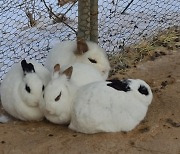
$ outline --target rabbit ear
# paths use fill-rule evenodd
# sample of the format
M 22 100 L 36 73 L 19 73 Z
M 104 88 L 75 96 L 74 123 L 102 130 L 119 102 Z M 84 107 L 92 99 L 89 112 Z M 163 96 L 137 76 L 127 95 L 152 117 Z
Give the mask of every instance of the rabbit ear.
M 56 72 L 60 72 L 60 64 L 56 64 L 54 67 L 54 74 Z
M 22 60 L 21 63 L 21 65 L 25 76 L 27 73 L 34 73 L 35 71 L 34 67 L 32 63 L 27 63 L 26 60 Z
M 60 64 L 56 64 L 54 67 L 54 70 L 52 76 L 53 79 L 58 78 L 60 73 Z
M 68 79 L 70 79 L 73 71 L 73 67 L 72 66 L 68 68 L 62 73 L 66 75 Z
M 86 40 L 80 39 L 78 40 L 77 41 L 77 48 L 75 52 L 75 54 L 80 55 L 81 55 L 88 51 L 88 47 L 86 42 L 84 41 Z

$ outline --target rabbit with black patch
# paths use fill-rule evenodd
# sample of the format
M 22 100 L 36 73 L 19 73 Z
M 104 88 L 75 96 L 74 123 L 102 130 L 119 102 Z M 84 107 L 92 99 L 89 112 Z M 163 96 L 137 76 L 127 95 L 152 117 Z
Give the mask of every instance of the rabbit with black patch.
M 110 80 L 105 82 L 101 81 L 102 82 L 96 82 L 88 84 L 80 88 L 77 92 L 77 94 L 73 102 L 71 118 L 71 122 L 70 123 L 69 128 L 78 132 L 90 134 L 101 132 L 109 132 L 130 131 L 136 127 L 145 117 L 148 109 L 148 107 L 151 102 L 153 97 L 152 92 L 149 86 L 145 81 L 138 79 L 128 79 L 124 80 Z
M 38 121 L 43 119 L 43 114 L 39 108 L 39 102 L 41 101 L 44 89 L 50 79 L 50 74 L 48 70 L 40 64 L 32 60 L 27 62 L 26 60 L 22 60 L 21 63 L 14 64 L 11 69 L 6 75 L 2 82 L 1 87 L 1 99 L 3 108 L 11 115 L 16 118 L 22 120 L 27 121 L 31 121 L 33 120 Z
M 83 63 L 90 65 L 97 69 L 100 72 L 104 79 L 107 79 L 109 73 L 110 67 L 110 65 L 106 54 L 104 50 L 94 42 L 81 40 L 76 40 L 78 41 L 64 41 L 56 44 L 50 51 L 47 57 L 45 65 L 51 72 L 53 72 L 53 68 L 55 64 L 59 64 L 62 66 L 70 67 L 71 66 L 76 62 Z
M 44 95 L 44 102 L 41 102 L 41 107 L 44 112 L 45 117 L 50 121 L 57 124 L 68 124 L 70 121 L 70 117 L 72 105 L 72 102 L 75 94 L 78 88 L 89 83 L 91 83 L 97 81 L 104 81 L 104 80 L 100 73 L 95 68 L 90 65 L 79 63 L 75 63 L 74 65 L 62 71 L 61 71 L 59 63 L 54 66 L 54 71 L 52 75 L 52 79 L 48 84 L 45 90 Z

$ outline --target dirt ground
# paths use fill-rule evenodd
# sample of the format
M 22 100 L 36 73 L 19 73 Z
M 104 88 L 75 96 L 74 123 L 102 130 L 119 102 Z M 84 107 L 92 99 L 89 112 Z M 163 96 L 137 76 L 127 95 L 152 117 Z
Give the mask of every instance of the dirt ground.
M 45 120 L 41 122 L 25 122 L 14 120 L 4 124 L 0 123 L 0 153 L 5 154 L 14 153 L 12 154 L 31 153 L 45 154 L 48 153 L 54 154 L 63 153 L 88 153 L 110 153 L 133 154 L 180 154 L 180 52 L 170 52 L 172 53 L 159 55 L 154 59 L 146 62 L 140 63 L 124 72 L 113 76 L 119 78 L 139 78 L 145 80 L 152 88 L 154 97 L 151 105 L 150 106 L 145 120 L 132 131 L 127 133 L 123 132 L 113 133 L 101 133 L 92 135 L 88 135 L 74 132 L 68 129 L 67 126 L 57 125 L 51 123 Z

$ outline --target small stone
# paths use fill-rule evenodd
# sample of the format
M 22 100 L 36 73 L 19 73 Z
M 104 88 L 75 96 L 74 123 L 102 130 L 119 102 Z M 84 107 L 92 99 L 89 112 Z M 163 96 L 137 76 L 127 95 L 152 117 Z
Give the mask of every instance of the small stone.
M 129 142 L 131 146 L 134 146 L 135 145 L 134 141 L 131 141 Z
M 175 42 L 179 42 L 180 40 L 178 37 L 174 39 Z
M 167 81 L 163 81 L 161 84 L 162 88 L 163 87 L 167 86 L 168 82 Z
M 52 134 L 47 135 L 50 137 L 55 136 Z
M 173 47 L 171 46 L 166 47 L 170 50 L 173 50 Z
M 146 127 L 138 130 L 140 131 L 138 132 L 143 133 L 147 132 L 151 129 L 148 127 Z
M 168 45 L 168 43 L 164 42 L 162 44 L 163 47 L 167 47 Z

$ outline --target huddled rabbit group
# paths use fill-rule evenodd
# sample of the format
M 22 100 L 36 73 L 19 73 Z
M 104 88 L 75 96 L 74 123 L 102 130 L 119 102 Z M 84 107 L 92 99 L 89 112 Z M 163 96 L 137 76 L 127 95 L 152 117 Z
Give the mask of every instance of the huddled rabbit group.
M 51 49 L 48 55 L 44 66 L 32 60 L 23 60 L 19 63 L 15 64 L 6 75 L 1 84 L 1 100 L 3 108 L 12 116 L 18 119 L 26 121 L 41 121 L 44 117 L 52 123 L 61 124 L 68 124 L 70 129 L 79 132 L 90 134 L 101 132 L 109 132 L 130 131 L 136 127 L 145 117 L 153 96 L 150 86 L 145 81 L 138 79 L 107 80 L 110 69 L 110 65 L 105 51 L 97 44 L 90 41 L 79 40 L 77 41 L 66 41 L 58 43 Z

